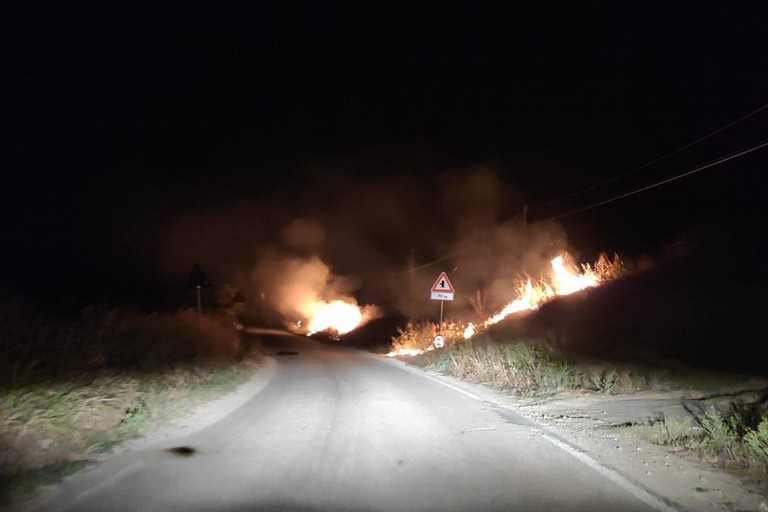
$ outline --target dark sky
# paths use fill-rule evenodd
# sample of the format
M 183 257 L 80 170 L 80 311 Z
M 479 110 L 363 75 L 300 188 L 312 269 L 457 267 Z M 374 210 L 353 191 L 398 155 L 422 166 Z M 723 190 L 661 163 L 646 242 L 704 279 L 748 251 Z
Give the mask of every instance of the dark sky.
M 356 211 L 402 205 L 409 215 L 384 226 L 356 257 L 331 262 L 340 269 L 359 274 L 369 248 L 393 251 L 389 263 L 398 263 L 430 233 L 431 247 L 419 252 L 421 262 L 439 257 L 458 235 L 443 193 L 476 165 L 489 170 L 510 193 L 493 214 L 499 224 L 530 204 L 530 221 L 558 217 L 571 243 L 589 256 L 600 250 L 646 252 L 711 222 L 742 226 L 747 248 L 762 244 L 763 180 L 768 148 L 637 195 L 576 214 L 564 215 L 768 140 L 768 108 L 682 152 L 594 190 L 550 203 L 631 171 L 707 135 L 768 103 L 768 9 L 763 2 L 641 2 L 630 8 L 620 2 L 443 2 L 255 3 L 245 10 L 215 3 L 150 5 L 8 2 L 2 7 L 2 170 L 0 229 L 6 285 L 23 293 L 66 293 L 78 288 L 105 300 L 138 299 L 142 285 L 169 277 L 168 261 L 157 247 L 168 243 L 164 225 L 195 218 L 210 232 L 227 231 L 226 245 L 216 247 L 228 265 L 250 265 L 256 240 L 264 244 L 295 216 L 333 218 L 336 232 L 359 221 Z M 176 241 L 178 274 L 185 274 L 200 254 L 188 247 L 217 243 L 192 235 Z M 350 196 L 371 198 L 356 210 L 349 205 Z

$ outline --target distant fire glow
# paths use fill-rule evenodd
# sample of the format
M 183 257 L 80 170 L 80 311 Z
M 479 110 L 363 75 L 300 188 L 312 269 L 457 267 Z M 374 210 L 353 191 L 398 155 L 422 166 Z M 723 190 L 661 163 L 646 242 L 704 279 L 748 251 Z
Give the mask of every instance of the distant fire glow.
M 320 301 L 310 304 L 310 319 L 308 325 L 308 330 L 312 333 L 329 330 L 341 334 L 345 334 L 353 330 L 359 326 L 363 320 L 363 310 L 355 304 L 350 303 L 339 300 L 328 303 Z
M 282 315 L 284 325 L 294 333 L 309 335 L 324 332 L 334 335 L 347 334 L 380 315 L 379 308 L 370 305 L 360 306 L 352 295 L 355 285 L 355 278 L 333 274 L 331 267 L 318 256 L 300 257 L 284 254 L 276 250 L 269 250 L 263 254 L 254 273 L 254 280 L 270 292 L 260 295 L 265 306 L 270 306 Z M 311 236 L 313 231 L 304 223 L 299 225 L 302 229 L 291 229 L 286 235 L 293 246 Z
M 352 299 L 328 301 L 316 300 L 306 303 L 302 309 L 307 318 L 306 324 L 299 323 L 298 327 L 306 325 L 306 336 L 321 332 L 326 332 L 339 335 L 346 334 L 360 327 L 369 321 L 379 316 L 379 309 L 375 306 L 369 305 L 361 307 Z

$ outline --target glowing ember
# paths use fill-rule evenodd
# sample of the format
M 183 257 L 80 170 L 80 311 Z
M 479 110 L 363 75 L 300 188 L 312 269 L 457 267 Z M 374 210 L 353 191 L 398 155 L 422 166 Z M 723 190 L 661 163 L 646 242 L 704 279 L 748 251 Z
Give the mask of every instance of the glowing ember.
M 311 334 L 322 331 L 334 331 L 339 334 L 345 334 L 355 329 L 362 323 L 364 318 L 363 312 L 358 305 L 338 300 L 329 303 L 318 301 L 310 305 L 309 309 L 310 317 L 308 324 L 309 333 Z

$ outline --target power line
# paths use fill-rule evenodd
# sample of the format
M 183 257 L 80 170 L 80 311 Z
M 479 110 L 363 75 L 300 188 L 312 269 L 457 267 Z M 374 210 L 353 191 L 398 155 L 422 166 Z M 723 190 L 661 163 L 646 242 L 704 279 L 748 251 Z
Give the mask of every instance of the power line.
M 577 209 L 560 215 L 551 217 L 546 220 L 555 220 L 601 206 L 629 196 L 637 194 L 682 178 L 739 157 L 768 146 L 768 141 L 766 141 L 746 149 L 740 150 L 728 156 L 723 157 L 704 165 L 691 170 L 639 188 L 630 191 L 582 208 Z
M 613 197 L 585 207 L 570 211 L 566 213 L 540 220 L 555 220 L 595 208 L 651 189 L 694 174 L 715 166 L 740 157 L 768 146 L 768 140 L 753 146 L 719 158 L 706 164 L 670 177 L 618 195 Z M 409 269 L 405 272 L 412 272 L 426 268 L 450 259 L 473 247 L 469 246 L 452 252 L 440 258 Z M 454 245 L 453 247 L 465 244 L 474 239 L 486 235 L 484 234 Z
M 765 104 L 713 131 L 704 136 L 699 138 L 634 169 L 576 192 L 564 196 L 531 206 L 525 205 L 525 209 L 523 214 L 525 218 L 530 210 L 540 208 L 558 202 L 575 197 L 598 188 L 604 185 L 614 182 L 666 159 L 718 134 L 751 117 L 768 108 L 768 103 Z M 446 250 L 456 249 L 465 245 L 474 243 L 477 239 L 485 236 L 494 230 L 492 229 L 485 232 L 445 247 Z M 550 218 L 555 219 L 568 215 L 567 214 Z
M 755 115 L 768 107 L 768 102 L 760 107 L 704 136 L 680 147 L 655 159 L 627 172 L 573 193 L 537 204 L 530 207 L 528 209 L 534 209 L 575 197 L 605 185 L 616 181 L 653 165 L 687 149 L 749 118 Z

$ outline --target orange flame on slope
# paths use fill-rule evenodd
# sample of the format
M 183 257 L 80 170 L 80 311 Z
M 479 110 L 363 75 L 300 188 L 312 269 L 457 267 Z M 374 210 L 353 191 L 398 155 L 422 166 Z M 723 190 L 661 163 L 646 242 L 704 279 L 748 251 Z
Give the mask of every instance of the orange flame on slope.
M 567 295 L 601 284 L 602 280 L 590 267 L 586 267 L 582 274 L 575 274 L 568 271 L 565 267 L 563 260 L 563 256 L 559 256 L 550 261 L 555 274 L 555 279 L 556 295 Z
M 483 322 L 483 327 L 487 327 L 497 323 L 512 314 L 524 311 L 537 309 L 544 303 L 557 296 L 568 295 L 587 288 L 599 285 L 604 280 L 588 265 L 583 266 L 583 272 L 579 274 L 573 273 L 566 268 L 564 262 L 564 255 L 559 255 L 550 261 L 554 274 L 552 285 L 542 281 L 535 284 L 529 277 L 518 285 L 518 298 L 509 303 L 498 313 Z M 464 334 L 465 339 L 471 338 L 476 332 L 475 326 L 470 323 Z
M 575 273 L 567 269 L 564 261 L 567 255 L 563 254 L 556 257 L 550 261 L 553 272 L 553 278 L 551 282 L 539 281 L 535 282 L 529 278 L 518 281 L 516 289 L 517 297 L 496 314 L 487 319 L 478 326 L 470 322 L 463 332 L 464 339 L 469 339 L 482 329 L 497 323 L 510 315 L 524 311 L 536 310 L 544 303 L 558 296 L 568 295 L 587 288 L 598 286 L 604 282 L 617 277 L 623 272 L 623 263 L 617 254 L 612 261 L 603 253 L 593 265 L 585 264 L 581 265 L 581 272 Z M 386 354 L 391 357 L 400 355 L 411 356 L 421 354 L 425 350 L 409 347 L 401 347 Z M 427 350 L 435 348 L 430 345 Z

